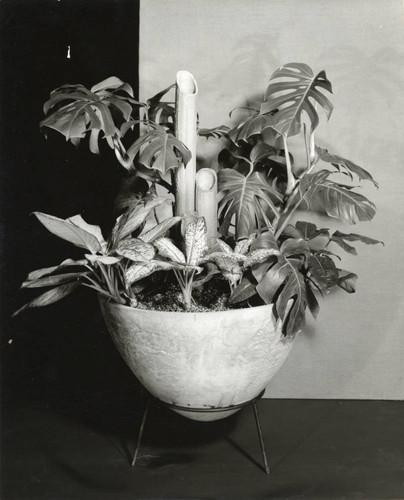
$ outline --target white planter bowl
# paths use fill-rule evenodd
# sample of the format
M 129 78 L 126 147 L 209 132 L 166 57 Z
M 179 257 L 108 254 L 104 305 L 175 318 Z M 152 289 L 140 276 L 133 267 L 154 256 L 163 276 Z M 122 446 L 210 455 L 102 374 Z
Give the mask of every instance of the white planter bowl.
M 100 297 L 101 309 L 108 329 L 120 353 L 137 378 L 152 395 L 167 404 L 194 409 L 222 409 L 247 402 L 259 395 L 282 365 L 291 349 L 294 339 L 284 337 L 281 331 L 281 322 L 274 319 L 271 305 L 217 312 L 186 313 L 182 312 L 163 312 L 138 309 L 116 304 Z M 211 412 L 182 410 L 174 407 L 174 411 L 194 420 L 217 420 L 235 413 L 238 409 Z

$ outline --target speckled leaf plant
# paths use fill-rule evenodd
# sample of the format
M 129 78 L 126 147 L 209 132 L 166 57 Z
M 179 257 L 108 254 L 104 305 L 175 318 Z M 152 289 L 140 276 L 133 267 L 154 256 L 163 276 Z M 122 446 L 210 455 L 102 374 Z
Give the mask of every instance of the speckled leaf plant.
M 118 218 L 109 238 L 105 241 L 99 227 L 87 224 L 79 215 L 65 220 L 37 212 L 36 217 L 50 232 L 86 250 L 83 260 L 66 260 L 59 265 L 30 273 L 21 287 L 26 288 L 48 287 L 47 291 L 20 309 L 50 304 L 62 298 L 81 285 L 89 287 L 119 303 L 137 307 L 139 291 L 147 290 L 155 273 L 174 273 L 184 298 L 185 311 L 192 307 L 192 289 L 206 285 L 214 274 L 229 283 L 229 308 L 261 303 L 273 303 L 275 315 L 283 320 L 285 335 L 292 335 L 303 326 L 307 307 L 315 317 L 319 308 L 317 298 L 338 286 L 350 293 L 355 291 L 356 275 L 339 267 L 340 258 L 329 248 L 332 244 L 351 254 L 357 254 L 352 243 L 377 244 L 377 240 L 357 234 L 318 228 L 308 218 L 313 209 L 349 224 L 373 220 L 376 205 L 355 190 L 355 185 L 340 182 L 341 174 L 345 174 L 348 181 L 369 181 L 378 187 L 371 174 L 354 163 L 315 144 L 315 132 L 322 112 L 330 119 L 333 107 L 327 96 L 333 90 L 324 70 L 315 74 L 308 65 L 292 63 L 281 67 L 272 74 L 260 106 L 232 128 L 226 126 L 198 130 L 199 136 L 219 140 L 226 145 L 212 166 L 218 173 L 218 239 L 216 245 L 208 246 L 205 219 L 196 213 L 169 216 L 156 224 L 156 213 L 161 206 L 178 200 L 173 198 L 174 173 L 180 164 L 188 165 L 191 152 L 175 135 L 175 101 L 165 100 L 173 85 L 144 103 L 135 100 L 130 86 L 113 76 L 89 89 L 79 85 L 65 85 L 53 91 L 44 108 L 46 116 L 41 123 L 42 130 L 53 129 L 77 146 L 82 139 L 88 138 L 90 151 L 99 153 L 98 141 L 105 141 L 114 151 L 119 162 L 132 177 L 143 179 L 140 192 L 126 200 L 125 210 Z M 306 161 L 296 165 L 289 143 L 292 136 L 302 136 Z

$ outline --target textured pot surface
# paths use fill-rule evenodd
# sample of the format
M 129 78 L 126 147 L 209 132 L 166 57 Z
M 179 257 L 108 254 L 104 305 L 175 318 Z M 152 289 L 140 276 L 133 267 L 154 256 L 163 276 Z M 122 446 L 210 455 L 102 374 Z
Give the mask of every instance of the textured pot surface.
M 108 329 L 120 353 L 137 378 L 151 394 L 164 402 L 178 406 L 194 408 L 221 408 L 239 404 L 250 400 L 260 394 L 285 360 L 292 346 L 293 339 L 285 338 L 281 331 L 281 323 L 274 320 L 271 305 L 220 312 L 185 313 L 142 310 L 116 304 L 100 298 L 101 309 Z M 214 420 L 226 417 L 237 410 L 211 413 L 178 412 L 190 418 L 200 420 Z

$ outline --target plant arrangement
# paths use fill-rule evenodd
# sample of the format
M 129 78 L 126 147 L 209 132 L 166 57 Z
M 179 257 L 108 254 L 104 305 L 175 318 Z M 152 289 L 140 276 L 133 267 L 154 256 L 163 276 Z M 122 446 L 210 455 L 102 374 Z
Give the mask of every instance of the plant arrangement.
M 317 145 L 315 136 L 321 113 L 330 118 L 333 108 L 328 96 L 333 90 L 324 70 L 316 74 L 306 64 L 292 63 L 280 67 L 272 75 L 261 103 L 256 109 L 243 109 L 243 118 L 233 127 L 222 126 L 210 129 L 198 129 L 196 112 L 186 100 L 196 94 L 196 85 L 191 75 L 181 72 L 180 81 L 159 93 L 144 103 L 134 99 L 132 87 L 113 76 L 89 89 L 81 85 L 65 85 L 53 91 L 44 106 L 45 117 L 40 124 L 43 131 L 56 130 L 76 146 L 84 140 L 92 152 L 99 154 L 101 141 L 113 149 L 120 164 L 127 172 L 134 192 L 116 198 L 117 219 L 107 238 L 98 226 L 88 225 L 79 214 L 65 220 L 35 211 L 36 217 L 50 232 L 85 250 L 82 260 L 68 259 L 55 266 L 31 272 L 21 287 L 49 289 L 18 310 L 55 303 L 80 286 L 85 286 L 119 304 L 144 309 L 150 296 L 164 296 L 168 290 L 174 290 L 178 299 L 175 308 L 184 312 L 201 310 L 197 298 L 219 291 L 221 308 L 237 308 L 272 303 L 274 313 L 282 322 L 284 336 L 292 336 L 303 327 L 307 308 L 315 318 L 319 309 L 318 298 L 339 287 L 350 293 L 355 291 L 357 275 L 340 267 L 340 258 L 335 252 L 338 248 L 355 255 L 354 243 L 377 244 L 377 240 L 357 234 L 317 227 L 310 219 L 311 213 L 320 212 L 349 224 L 372 220 L 375 214 L 375 205 L 355 189 L 357 180 L 378 184 L 366 170 L 354 163 Z M 219 141 L 222 148 L 211 169 L 196 170 L 195 136 Z M 304 160 L 299 162 L 291 138 L 300 137 Z M 170 93 L 176 90 L 176 99 L 170 99 Z

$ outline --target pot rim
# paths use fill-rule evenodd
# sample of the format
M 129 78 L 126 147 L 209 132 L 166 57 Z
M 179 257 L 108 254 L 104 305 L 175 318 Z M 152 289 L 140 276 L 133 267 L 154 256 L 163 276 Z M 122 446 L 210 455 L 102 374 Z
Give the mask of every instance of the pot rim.
M 243 316 L 252 314 L 258 312 L 265 312 L 266 309 L 269 313 L 273 313 L 273 304 L 267 304 L 256 306 L 241 308 L 218 311 L 203 311 L 199 312 L 189 311 L 163 311 L 151 309 L 142 309 L 116 303 L 102 295 L 98 293 L 98 301 L 105 303 L 108 307 L 112 307 L 130 312 L 131 311 L 136 312 L 141 315 L 143 314 L 152 315 L 167 315 L 184 317 L 194 315 L 200 318 L 207 316 L 212 317 L 212 315 L 232 315 L 230 316 L 238 315 Z

